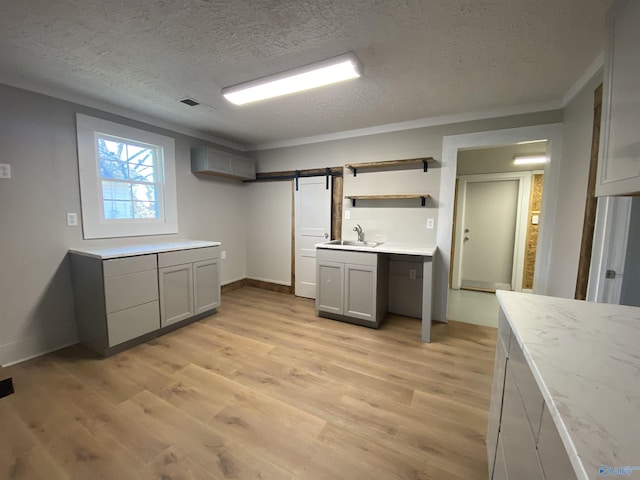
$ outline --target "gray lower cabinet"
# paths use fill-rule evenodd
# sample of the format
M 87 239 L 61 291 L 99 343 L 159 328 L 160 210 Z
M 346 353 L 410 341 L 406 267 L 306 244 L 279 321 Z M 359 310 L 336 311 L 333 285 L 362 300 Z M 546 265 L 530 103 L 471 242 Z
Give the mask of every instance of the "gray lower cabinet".
M 103 259 L 70 252 L 70 259 L 74 291 L 76 319 L 80 343 L 105 356 L 116 347 L 126 348 L 125 343 L 154 332 L 159 332 L 161 328 L 212 310 L 220 305 L 219 247 L 216 246 L 109 259 Z
M 158 254 L 160 303 L 160 319 L 163 327 L 186 319 L 213 309 L 219 306 L 220 302 L 219 247 L 208 247 L 204 248 L 162 253 Z
M 519 343 L 510 328 L 504 313 L 501 309 L 499 317 L 498 335 L 496 347 L 496 357 L 487 434 L 487 450 L 490 480 L 576 480 L 576 476 L 563 443 L 526 358 Z
M 377 328 L 385 317 L 387 310 L 388 257 L 374 253 L 324 249 L 318 249 L 316 258 L 317 282 L 316 307 L 320 315 L 339 320 L 347 321 Z
M 152 254 L 104 260 L 73 254 L 70 257 L 74 290 L 76 316 L 79 340 L 94 351 L 104 354 L 111 348 L 160 328 L 159 309 L 157 256 Z

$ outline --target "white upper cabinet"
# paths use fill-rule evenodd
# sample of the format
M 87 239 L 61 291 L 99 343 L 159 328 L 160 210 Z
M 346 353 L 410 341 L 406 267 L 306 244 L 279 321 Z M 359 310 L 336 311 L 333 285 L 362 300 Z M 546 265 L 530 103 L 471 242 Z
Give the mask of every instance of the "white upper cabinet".
M 236 154 L 215 149 L 210 147 L 203 146 L 191 149 L 191 167 L 193 173 L 210 175 L 245 180 L 251 180 L 256 178 L 256 172 L 255 163 L 252 159 Z
M 603 100 L 602 123 L 596 196 L 627 195 L 640 192 L 640 27 L 640 1 L 618 0 L 610 7 L 607 17 L 607 42 L 605 55 L 604 93 Z

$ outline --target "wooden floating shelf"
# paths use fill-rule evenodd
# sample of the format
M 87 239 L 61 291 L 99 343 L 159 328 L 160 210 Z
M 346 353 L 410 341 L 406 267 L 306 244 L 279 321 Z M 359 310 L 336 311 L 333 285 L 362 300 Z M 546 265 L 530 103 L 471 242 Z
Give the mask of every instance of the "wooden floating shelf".
M 374 200 L 397 199 L 421 199 L 421 206 L 425 206 L 427 198 L 431 198 L 429 194 L 387 194 L 385 195 L 359 195 L 345 196 L 345 198 L 351 200 L 352 206 L 356 207 L 356 200 Z
M 353 171 L 355 177 L 359 169 L 367 169 L 386 168 L 391 169 L 399 167 L 418 165 L 423 165 L 423 172 L 428 172 L 428 163 L 433 163 L 436 161 L 431 157 L 426 157 L 420 158 L 398 160 L 374 162 L 370 162 L 344 165 L 345 167 Z

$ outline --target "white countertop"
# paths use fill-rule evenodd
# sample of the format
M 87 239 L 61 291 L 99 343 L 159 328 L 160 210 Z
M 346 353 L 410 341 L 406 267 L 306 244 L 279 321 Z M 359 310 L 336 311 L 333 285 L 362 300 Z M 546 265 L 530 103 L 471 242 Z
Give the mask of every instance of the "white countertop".
M 145 244 L 113 247 L 91 248 L 84 248 L 70 249 L 69 252 L 80 255 L 102 259 L 108 259 L 164 252 L 207 247 L 220 246 L 221 242 L 203 241 L 179 241 L 173 242 L 153 244 Z
M 376 253 L 398 254 L 424 256 L 433 257 L 437 249 L 437 246 L 431 245 L 408 244 L 396 243 L 382 243 L 375 247 L 358 246 L 348 245 L 333 245 L 326 243 L 316 244 L 316 248 L 332 249 L 341 250 L 362 251 Z
M 599 466 L 623 467 L 640 465 L 640 308 L 603 304 L 503 291 L 498 291 L 497 296 L 518 342 L 522 349 L 557 427 L 579 479 L 599 478 Z M 640 476 L 640 472 L 633 472 L 632 477 Z

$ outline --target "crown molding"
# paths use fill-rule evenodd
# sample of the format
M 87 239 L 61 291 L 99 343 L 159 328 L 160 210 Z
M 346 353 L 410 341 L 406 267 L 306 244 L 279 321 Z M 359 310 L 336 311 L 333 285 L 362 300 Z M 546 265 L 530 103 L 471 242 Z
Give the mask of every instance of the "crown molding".
M 264 150 L 282 148 L 358 137 L 442 125 L 495 118 L 553 110 L 557 110 L 563 108 L 560 99 L 553 101 L 535 104 L 520 105 L 465 113 L 430 117 L 415 120 L 393 123 L 326 134 L 251 145 L 246 149 L 249 151 Z
M 562 98 L 562 108 L 566 107 L 573 99 L 587 84 L 598 72 L 604 65 L 604 51 L 601 51 L 578 79 L 574 83 L 564 95 Z

